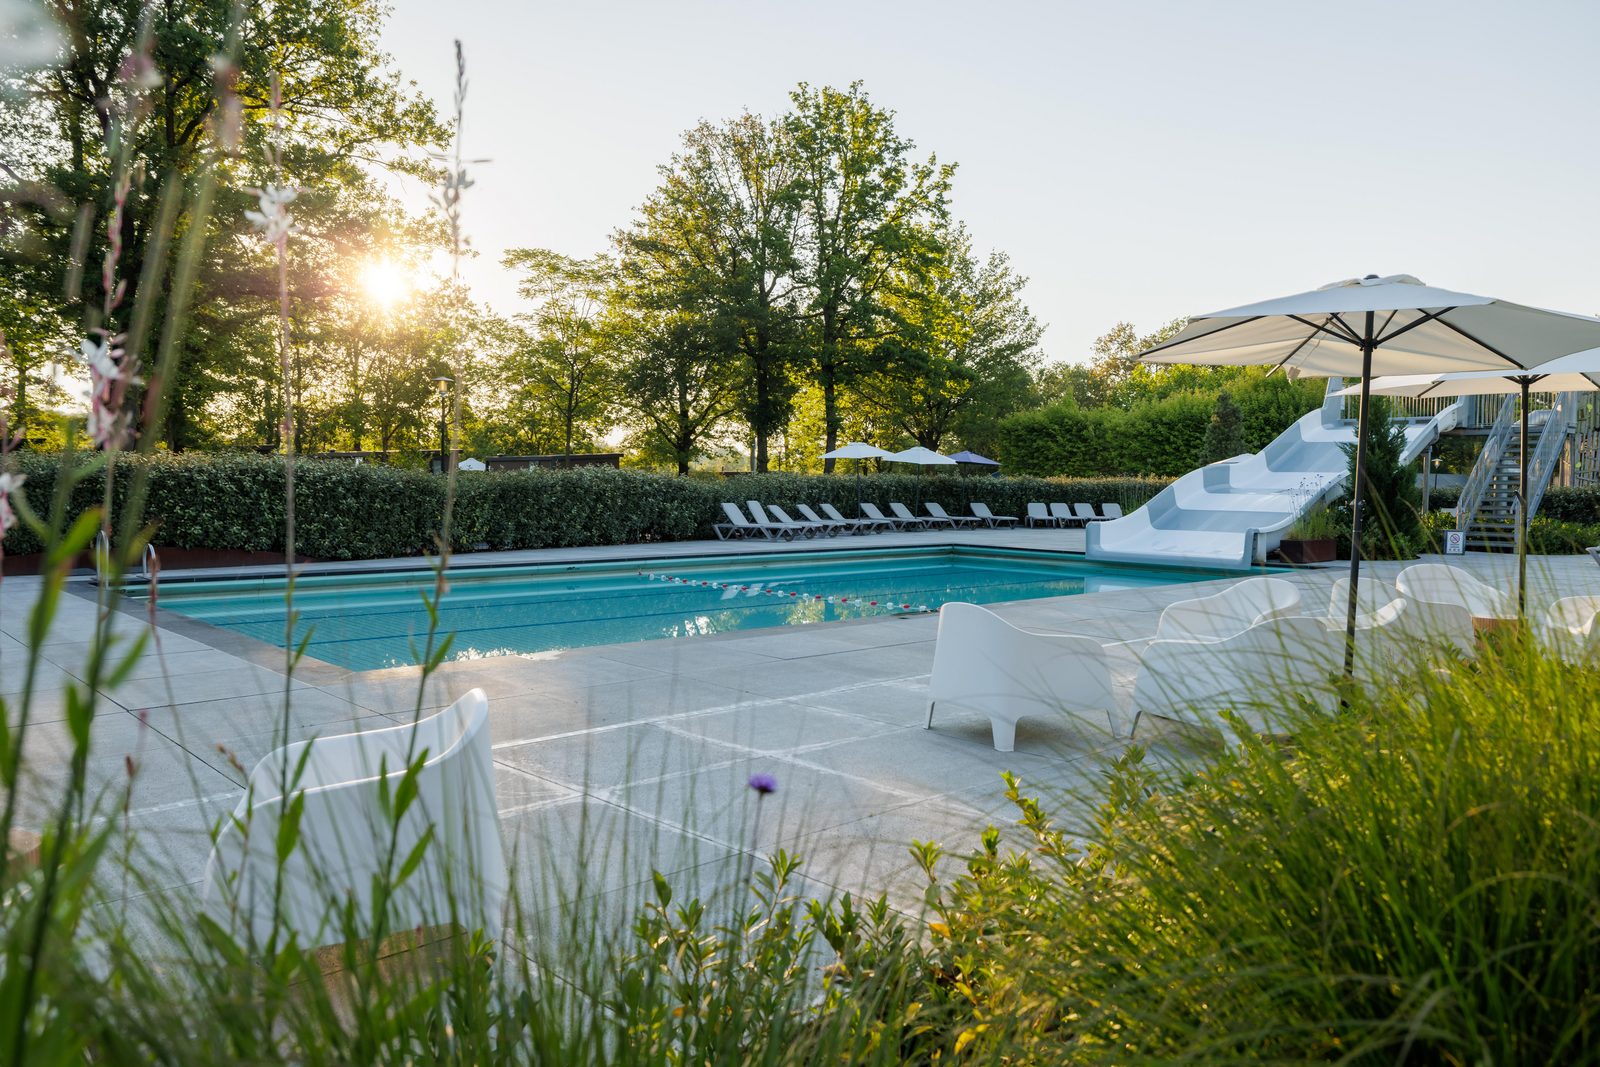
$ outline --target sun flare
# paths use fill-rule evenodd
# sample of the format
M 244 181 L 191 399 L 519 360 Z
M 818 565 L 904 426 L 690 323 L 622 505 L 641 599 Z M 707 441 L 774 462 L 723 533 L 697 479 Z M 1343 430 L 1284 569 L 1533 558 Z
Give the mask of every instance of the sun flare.
M 360 281 L 368 299 L 373 303 L 383 308 L 391 308 L 408 298 L 417 286 L 411 270 L 405 265 L 390 259 L 383 258 L 369 261 L 362 270 Z

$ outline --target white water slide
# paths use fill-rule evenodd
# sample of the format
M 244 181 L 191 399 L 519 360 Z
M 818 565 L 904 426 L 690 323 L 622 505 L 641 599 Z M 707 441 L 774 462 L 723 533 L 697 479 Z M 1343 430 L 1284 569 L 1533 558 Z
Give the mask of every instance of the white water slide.
M 1121 562 L 1242 569 L 1264 562 L 1299 516 L 1346 491 L 1348 460 L 1343 446 L 1354 443 L 1355 421 L 1342 418 L 1343 398 L 1332 395 L 1343 383 L 1332 379 L 1323 406 L 1298 420 L 1260 453 L 1235 457 L 1189 472 L 1155 496 L 1148 504 L 1122 519 L 1090 524 L 1086 532 L 1088 558 Z M 1460 405 L 1451 405 L 1430 419 L 1402 421 L 1406 436 L 1405 461 L 1413 461 L 1444 432 L 1456 427 Z

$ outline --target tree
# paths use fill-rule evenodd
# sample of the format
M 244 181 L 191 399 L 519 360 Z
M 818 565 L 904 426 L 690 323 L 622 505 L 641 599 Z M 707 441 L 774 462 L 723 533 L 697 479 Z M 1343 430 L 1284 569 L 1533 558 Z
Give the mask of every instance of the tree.
M 718 358 L 716 341 L 703 321 L 685 312 L 619 308 L 608 321 L 606 330 L 622 356 L 620 375 L 622 402 L 638 424 L 646 450 L 666 456 L 680 475 L 688 473 L 692 461 L 700 455 L 739 403 L 739 382 L 727 360 Z
M 295 212 L 308 236 L 350 248 L 349 208 L 385 203 L 363 168 L 381 167 L 423 177 L 433 172 L 421 151 L 444 146 L 449 135 L 430 103 L 391 70 L 378 42 L 387 8 L 377 0 L 301 0 L 243 5 L 237 66 L 219 66 L 237 6 L 227 0 L 151 4 L 136 0 L 107 0 L 96 4 L 57 4 L 70 46 L 65 62 L 52 69 L 10 77 L 0 88 L 22 103 L 0 109 L 0 167 L 28 194 L 15 196 L 14 239 L 0 240 L 0 266 L 23 297 L 44 301 L 63 319 L 94 327 L 105 296 L 99 270 L 78 268 L 102 263 L 109 242 L 106 226 L 121 181 L 127 181 L 115 283 L 127 287 L 120 308 L 132 308 L 139 288 L 152 284 L 159 299 L 169 294 L 173 269 L 146 271 L 146 260 L 159 231 L 181 233 L 192 224 L 192 192 L 208 175 L 221 181 L 192 306 L 211 315 L 206 346 L 181 338 L 166 437 L 172 448 L 183 448 L 199 417 L 198 406 L 239 385 L 237 375 L 253 367 L 252 319 L 270 318 L 274 310 L 259 245 L 242 214 L 254 204 L 246 189 L 275 181 L 304 189 Z M 238 157 L 218 162 L 207 138 L 217 130 L 242 136 Z M 285 174 L 277 178 L 262 165 L 266 138 L 276 142 Z M 275 78 L 281 85 L 281 124 L 266 122 Z M 170 225 L 159 221 L 168 184 L 180 196 Z M 91 214 L 80 218 L 65 205 L 88 204 Z M 146 339 L 132 335 L 128 347 L 135 353 Z M 297 300 L 322 294 L 296 289 Z
M 1204 437 L 1202 461 L 1208 464 L 1231 458 L 1245 452 L 1242 416 L 1240 410 L 1228 392 L 1224 390 L 1217 395 L 1213 412 Z
M 792 371 L 797 349 L 797 299 L 793 278 L 798 213 L 791 190 L 793 156 L 784 127 L 748 114 L 719 125 L 701 123 L 685 135 L 684 148 L 661 168 L 662 184 L 646 201 L 635 224 L 616 238 L 619 253 L 631 277 L 643 279 L 652 311 L 677 311 L 701 318 L 714 341 L 717 357 L 738 363 L 739 410 L 755 437 L 755 466 L 760 472 L 768 468 L 768 441 L 785 422 L 795 387 Z
M 938 262 L 939 251 L 935 237 L 945 220 L 953 165 L 940 165 L 933 156 L 921 164 L 908 160 L 914 145 L 894 132 L 893 112 L 873 105 L 858 81 L 842 92 L 827 86 L 816 90 L 803 83 L 791 95 L 793 109 L 784 121 L 794 159 L 792 188 L 802 222 L 795 268 L 814 345 L 812 358 L 823 401 L 825 452 L 837 447 L 840 426 L 839 391 L 863 371 L 862 355 L 895 328 L 890 290 L 897 282 L 915 284 Z
M 511 249 L 503 259 L 504 266 L 524 272 L 519 288 L 522 297 L 536 303 L 536 311 L 517 317 L 525 328 L 508 368 L 512 387 L 528 393 L 527 412 L 543 412 L 556 421 L 562 455 L 572 455 L 575 438 L 587 441 L 605 429 L 605 420 L 616 404 L 616 358 L 599 327 L 605 293 L 614 276 L 614 265 L 604 256 L 580 261 L 542 248 Z
M 1042 330 L 1019 296 L 1027 280 L 1013 272 L 1005 254 L 997 252 L 980 261 L 964 227 L 957 226 L 941 237 L 942 255 L 935 269 L 906 279 L 894 300 L 894 313 L 904 326 L 899 334 L 879 345 L 880 367 L 861 387 L 864 396 L 898 429 L 923 446 L 937 451 L 947 437 L 964 429 L 971 434 L 980 419 L 991 427 L 1006 415 L 1022 407 L 1029 394 L 1030 372 L 1039 359 L 1038 344 Z
M 1392 403 L 1388 397 L 1374 397 L 1369 400 L 1368 438 L 1364 459 L 1366 476 L 1362 555 L 1374 559 L 1413 559 L 1422 538 L 1420 498 L 1414 465 L 1402 461 L 1406 440 L 1403 424 L 1391 418 Z M 1344 542 L 1349 542 L 1351 497 L 1345 496 L 1337 510 L 1337 516 L 1344 528 Z M 1356 447 L 1353 443 L 1344 447 L 1348 462 L 1347 486 L 1354 490 Z

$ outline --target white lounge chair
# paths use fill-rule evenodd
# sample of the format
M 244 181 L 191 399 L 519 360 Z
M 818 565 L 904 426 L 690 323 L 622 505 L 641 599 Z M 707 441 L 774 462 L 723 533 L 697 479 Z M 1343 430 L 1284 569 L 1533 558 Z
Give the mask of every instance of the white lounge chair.
M 819 535 L 836 536 L 839 531 L 839 525 L 819 519 L 803 522 L 795 520 L 791 517 L 779 505 L 767 505 L 772 515 L 779 522 L 787 525 L 804 528 L 813 536 Z
M 721 506 L 729 521 L 713 524 L 713 529 L 719 540 L 748 537 L 758 535 L 770 540 L 774 532 L 769 528 L 760 527 L 751 522 L 737 506 L 730 502 L 723 502 Z
M 1513 597 L 1506 591 L 1489 586 L 1462 569 L 1444 564 L 1414 564 L 1401 571 L 1396 580 L 1397 588 L 1410 599 L 1433 605 L 1453 605 L 1464 608 L 1476 619 L 1514 619 L 1517 614 Z
M 1123 511 L 1118 503 L 1112 502 L 1108 502 L 1100 506 L 1104 519 L 1109 520 L 1119 519 L 1124 517 Z
M 1600 615 L 1600 596 L 1582 595 L 1562 598 L 1551 605 L 1542 621 L 1540 637 L 1545 646 L 1555 652 L 1566 662 L 1575 664 L 1594 663 L 1600 650 L 1600 626 L 1596 623 Z
M 1220 713 L 1230 709 L 1256 731 L 1275 732 L 1281 724 L 1278 715 L 1298 698 L 1309 699 L 1324 712 L 1333 713 L 1339 701 L 1331 680 L 1341 670 L 1344 636 L 1319 617 L 1292 616 L 1271 618 L 1220 640 L 1155 640 L 1141 651 L 1133 698 L 1135 732 L 1141 715 L 1151 712 L 1173 720 L 1206 727 L 1221 726 Z
M 1357 632 L 1381 625 L 1391 647 L 1386 651 L 1390 666 L 1401 669 L 1409 667 L 1438 647 L 1451 646 L 1469 654 L 1474 648 L 1475 640 L 1470 611 L 1458 605 L 1426 603 L 1409 598 L 1397 588 L 1375 578 L 1363 576 L 1360 581 L 1357 606 Z M 1342 631 L 1347 622 L 1349 580 L 1346 576 L 1334 581 L 1330 595 L 1328 614 L 1331 626 Z M 1397 599 L 1405 608 L 1393 618 L 1378 618 Z M 1358 653 L 1362 645 L 1358 637 Z
M 900 502 L 891 501 L 889 506 L 894 518 L 901 523 L 902 529 L 914 526 L 918 529 L 931 529 L 939 524 L 934 520 L 917 516 L 905 505 Z
M 295 743 L 269 753 L 251 770 L 245 795 L 219 833 L 204 875 L 202 900 L 210 916 L 258 945 L 267 943 L 276 929 L 297 935 L 302 948 L 344 941 L 338 914 L 351 905 L 362 918 L 372 913 L 375 877 L 397 870 L 430 833 L 418 866 L 403 882 L 391 883 L 389 928 L 397 931 L 453 924 L 498 936 L 508 881 L 497 816 L 486 695 L 476 688 L 442 711 L 413 724 Z M 395 821 L 384 815 L 384 792 L 392 799 L 411 761 L 422 759 L 414 800 Z M 285 810 L 297 802 L 304 805 L 298 816 L 298 843 L 279 864 L 278 837 Z
M 1027 513 L 1025 523 L 1027 527 L 1045 526 L 1054 527 L 1060 525 L 1059 521 L 1051 515 L 1045 503 L 1039 502 L 1029 502 L 1026 509 Z
M 860 533 L 860 522 L 842 519 L 826 519 L 820 516 L 807 504 L 801 503 L 796 505 L 797 509 L 806 520 L 829 527 L 835 532 L 847 531 L 854 533 Z
M 984 520 L 975 516 L 956 516 L 948 514 L 940 503 L 933 502 L 925 502 L 924 506 L 934 520 L 946 522 L 953 528 L 974 526 Z
M 892 531 L 897 529 L 896 523 L 880 514 L 857 519 L 848 519 L 840 513 L 836 507 L 830 503 L 824 503 L 820 505 L 823 513 L 831 519 L 855 524 L 858 529 L 862 531 L 882 532 L 886 529 Z M 862 504 L 862 511 L 866 512 L 866 505 Z
M 1227 638 L 1268 619 L 1295 614 L 1301 606 L 1301 595 L 1297 586 L 1282 579 L 1267 577 L 1243 579 L 1213 595 L 1176 602 L 1164 609 L 1158 622 L 1156 639 L 1218 640 Z
M 1049 505 L 1049 513 L 1059 527 L 1068 527 L 1082 522 L 1066 503 L 1052 501 Z
M 1096 513 L 1094 506 L 1087 502 L 1073 503 L 1074 516 L 1085 526 L 1091 523 L 1105 521 L 1108 517 Z
M 1019 520 L 1017 516 L 999 515 L 993 514 L 986 503 L 980 502 L 971 502 L 970 508 L 974 516 L 985 522 L 988 527 L 993 528 L 1004 526 L 1015 526 Z
M 931 729 L 936 705 L 958 705 L 989 716 L 996 751 L 1013 751 L 1016 722 L 1023 717 L 1093 716 L 1095 728 L 1103 715 L 1112 734 L 1117 731 L 1115 699 L 1105 652 L 1098 640 L 1083 636 L 1039 633 L 1020 629 L 979 605 L 956 602 L 941 607 L 931 682 L 927 726 Z
M 757 525 L 770 530 L 776 535 L 781 537 L 786 534 L 791 540 L 799 536 L 814 536 L 818 531 L 818 527 L 808 524 L 796 523 L 792 521 L 782 522 L 770 517 L 761 503 L 755 500 L 747 500 L 746 506 Z

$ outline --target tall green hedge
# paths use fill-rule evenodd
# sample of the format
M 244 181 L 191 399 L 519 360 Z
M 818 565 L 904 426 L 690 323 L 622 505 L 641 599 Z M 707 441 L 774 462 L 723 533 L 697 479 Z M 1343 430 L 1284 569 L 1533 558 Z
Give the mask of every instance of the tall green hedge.
M 609 468 L 582 468 L 565 471 L 461 472 L 451 541 L 456 551 L 523 549 L 682 540 L 712 536 L 712 523 L 721 520 L 720 502 L 753 499 L 783 505 L 833 503 L 849 514 L 855 513 L 858 481 L 855 477 L 778 474 L 686 478 Z M 279 457 L 193 454 L 119 459 L 112 507 L 123 509 L 136 474 L 147 475 L 146 520 L 156 525 L 152 543 L 179 548 L 283 552 L 285 464 Z M 296 522 L 299 553 L 314 558 L 340 560 L 413 555 L 432 548 L 446 497 L 444 479 L 427 473 L 322 460 L 296 462 Z M 975 499 L 989 504 L 997 514 L 1022 515 L 1028 501 L 1116 502 L 1131 510 L 1167 484 L 1159 478 L 1059 479 L 892 475 L 866 475 L 858 480 L 862 497 L 884 506 L 895 499 L 916 506 L 931 499 L 960 514 Z M 23 490 L 30 505 L 43 515 L 50 509 L 60 458 L 25 454 L 15 458 L 28 478 Z M 101 504 L 103 480 L 94 476 L 76 486 L 66 510 L 73 515 Z M 6 534 L 6 555 L 34 553 L 43 547 L 33 533 L 20 525 Z

